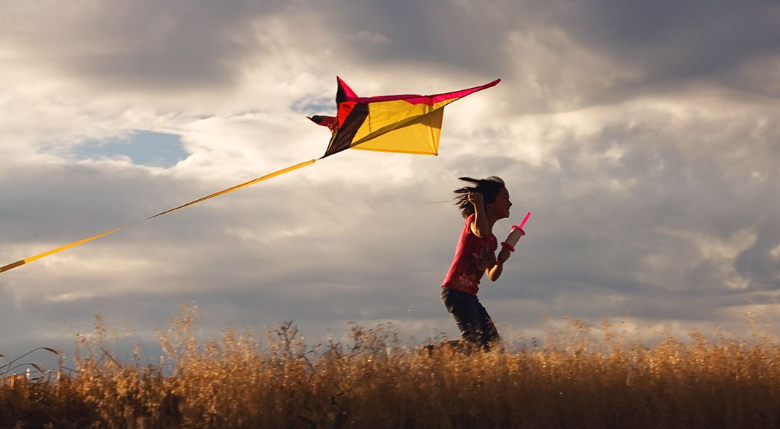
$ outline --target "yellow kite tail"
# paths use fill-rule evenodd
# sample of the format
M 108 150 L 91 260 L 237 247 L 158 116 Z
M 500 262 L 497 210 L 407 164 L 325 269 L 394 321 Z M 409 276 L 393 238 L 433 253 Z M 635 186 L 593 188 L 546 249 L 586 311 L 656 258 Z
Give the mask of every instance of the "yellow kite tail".
M 315 160 L 310 160 L 277 171 L 255 179 L 212 194 L 171 209 L 162 212 L 127 225 L 119 227 L 109 231 L 57 248 L 23 259 L 7 265 L 0 267 L 0 273 L 1 273 L 62 251 L 85 243 L 147 220 L 199 203 L 204 201 L 236 190 L 292 171 L 315 163 Z
M 295 170 L 313 164 L 316 160 L 311 160 L 294 165 L 246 182 L 221 191 L 209 195 L 157 214 L 151 216 L 142 220 L 142 221 L 161 216 L 188 206 L 193 205 L 218 196 L 231 192 L 244 187 L 250 186 L 257 183 Z

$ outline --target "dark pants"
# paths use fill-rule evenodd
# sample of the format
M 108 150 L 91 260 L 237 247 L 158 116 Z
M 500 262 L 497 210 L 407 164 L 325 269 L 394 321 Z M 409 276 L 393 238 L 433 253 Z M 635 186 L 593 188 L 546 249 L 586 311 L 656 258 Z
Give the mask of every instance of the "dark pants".
M 467 342 L 481 347 L 487 350 L 493 343 L 497 343 L 500 338 L 497 330 L 492 320 L 483 305 L 481 304 L 476 296 L 460 291 L 444 287 L 441 287 L 441 298 L 446 308 L 453 316 L 461 333 L 462 339 Z

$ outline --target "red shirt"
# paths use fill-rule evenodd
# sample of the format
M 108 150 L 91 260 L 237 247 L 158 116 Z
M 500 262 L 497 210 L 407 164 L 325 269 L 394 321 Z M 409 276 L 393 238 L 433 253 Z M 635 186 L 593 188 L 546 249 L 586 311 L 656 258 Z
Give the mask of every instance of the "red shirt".
M 452 264 L 441 287 L 447 287 L 474 295 L 478 293 L 480 280 L 486 269 L 493 266 L 498 245 L 496 237 L 492 234 L 489 239 L 483 239 L 472 233 L 471 224 L 476 216 L 472 214 L 466 220 L 458 242 Z

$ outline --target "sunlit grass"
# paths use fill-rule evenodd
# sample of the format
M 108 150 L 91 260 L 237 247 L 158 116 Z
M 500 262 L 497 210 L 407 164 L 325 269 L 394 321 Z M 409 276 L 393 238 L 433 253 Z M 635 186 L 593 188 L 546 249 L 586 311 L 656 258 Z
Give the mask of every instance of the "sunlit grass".
M 539 343 L 506 345 L 506 351 L 465 354 L 442 346 L 429 351 L 422 346 L 405 344 L 391 327 L 383 326 L 368 329 L 352 325 L 348 340 L 308 344 L 292 324 L 279 325 L 261 340 L 248 331 L 226 330 L 219 339 L 202 343 L 193 332 L 195 309 L 187 306 L 158 337 L 167 358 L 150 366 L 138 348 L 129 362 L 120 362 L 112 348 L 112 335 L 97 317 L 93 336 L 78 336 L 74 369 L 63 366 L 35 380 L 0 369 L 0 427 L 113 428 L 665 428 L 780 428 L 780 355 L 777 343 L 767 335 L 754 334 L 748 341 L 720 332 L 706 335 L 694 332 L 682 340 L 669 335 L 650 346 L 605 323 L 596 334 L 576 319 L 563 331 L 556 331 Z

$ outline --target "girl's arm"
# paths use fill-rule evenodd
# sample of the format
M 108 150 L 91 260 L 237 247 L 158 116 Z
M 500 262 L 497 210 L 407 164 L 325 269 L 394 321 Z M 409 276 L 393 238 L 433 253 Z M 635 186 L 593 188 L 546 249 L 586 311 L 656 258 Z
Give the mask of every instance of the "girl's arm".
M 489 279 L 494 282 L 501 276 L 503 269 L 503 264 L 509 258 L 510 254 L 509 250 L 503 249 L 499 252 L 495 265 L 485 271 Z
M 475 211 L 475 217 L 471 227 L 472 232 L 477 236 L 483 239 L 489 238 L 492 232 L 489 225 L 486 212 L 483 201 L 483 197 L 481 193 L 475 192 L 469 192 L 468 198 L 474 207 Z

